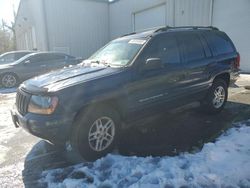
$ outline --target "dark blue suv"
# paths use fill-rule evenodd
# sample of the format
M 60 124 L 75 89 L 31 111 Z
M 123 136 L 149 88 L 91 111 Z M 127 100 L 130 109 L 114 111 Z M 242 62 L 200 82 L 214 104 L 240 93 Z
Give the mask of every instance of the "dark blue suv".
M 202 109 L 210 113 L 219 113 L 223 108 L 227 100 L 229 84 L 237 79 L 239 69 L 240 57 L 229 37 L 224 33 L 213 27 L 166 27 L 138 33 L 133 33 L 112 41 L 98 51 L 82 63 L 75 66 L 56 71 L 26 81 L 18 88 L 16 99 L 16 105 L 12 112 L 13 121 L 17 127 L 21 126 L 32 134 L 47 140 L 55 144 L 62 145 L 69 150 L 77 152 L 86 160 L 94 160 L 105 155 L 113 149 L 121 131 L 128 127 L 134 121 L 195 101 L 200 101 Z

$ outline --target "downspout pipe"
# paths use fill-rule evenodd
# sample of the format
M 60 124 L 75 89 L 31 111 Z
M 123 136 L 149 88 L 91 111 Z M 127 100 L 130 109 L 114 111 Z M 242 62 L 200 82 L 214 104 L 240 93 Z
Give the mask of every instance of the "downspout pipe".
M 41 9 L 42 7 L 43 21 L 43 25 L 45 37 L 45 43 L 47 52 L 48 51 L 50 51 L 50 45 L 48 32 L 48 28 L 47 15 L 46 9 L 45 6 L 46 8 L 45 4 L 45 0 L 41 0 L 42 5 Z

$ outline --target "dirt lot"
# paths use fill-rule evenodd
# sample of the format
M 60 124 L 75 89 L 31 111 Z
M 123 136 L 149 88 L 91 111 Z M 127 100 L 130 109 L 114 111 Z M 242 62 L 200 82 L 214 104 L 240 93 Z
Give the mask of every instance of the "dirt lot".
M 250 75 L 242 75 L 236 84 L 230 88 L 229 100 L 224 111 L 219 115 L 211 116 L 200 113 L 195 103 L 185 108 L 178 109 L 162 117 L 156 117 L 149 119 L 147 124 L 133 129 L 124 134 L 124 138 L 122 143 L 119 148 L 122 155 L 136 155 L 140 156 L 153 155 L 175 155 L 180 152 L 187 151 L 193 152 L 200 149 L 204 143 L 215 139 L 225 130 L 231 126 L 233 122 L 243 121 L 250 118 Z M 0 91 L 0 168 L 0 187 L 47 187 L 39 183 L 40 176 L 43 170 L 60 167 L 68 165 L 61 153 L 56 151 L 53 147 L 47 144 L 43 141 L 30 135 L 21 129 L 16 129 L 12 123 L 9 111 L 14 103 L 15 94 L 15 90 L 1 90 Z

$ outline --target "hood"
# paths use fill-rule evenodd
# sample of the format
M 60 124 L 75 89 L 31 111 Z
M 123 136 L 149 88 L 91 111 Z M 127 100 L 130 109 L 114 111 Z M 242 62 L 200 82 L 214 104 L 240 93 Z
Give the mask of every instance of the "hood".
M 78 65 L 74 66 L 55 71 L 36 77 L 35 77 L 24 82 L 21 87 L 24 87 L 26 91 L 37 92 L 54 92 L 67 87 L 88 81 L 88 80 L 92 80 L 96 78 L 103 77 L 104 75 L 108 75 L 118 71 L 119 69 L 110 67 L 100 66 L 92 67 L 94 66 L 85 66 Z
M 13 67 L 13 64 L 3 64 L 1 65 L 0 63 L 0 70 L 3 69 L 9 69 Z

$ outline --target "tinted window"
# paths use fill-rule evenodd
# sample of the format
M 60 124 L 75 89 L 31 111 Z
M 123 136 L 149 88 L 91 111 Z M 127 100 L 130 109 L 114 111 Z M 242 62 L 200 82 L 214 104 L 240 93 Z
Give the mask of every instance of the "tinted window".
M 172 63 L 172 64 L 176 63 L 180 63 L 180 55 L 178 46 L 177 41 L 174 35 L 172 34 L 164 34 L 158 36 L 154 39 L 153 40 L 145 50 L 144 53 L 145 54 L 144 56 L 145 60 L 149 58 L 161 58 L 162 62 L 165 63 Z
M 234 51 L 234 49 L 231 43 L 228 38 L 221 33 L 215 33 L 207 32 L 205 35 L 205 37 L 208 43 L 212 50 L 214 56 L 219 55 L 235 52 Z
M 35 55 L 31 57 L 30 58 L 31 63 L 34 63 L 43 62 L 47 60 L 47 56 L 44 54 L 37 54 L 39 55 Z
M 184 57 L 187 62 L 198 60 L 205 58 L 205 55 L 203 46 L 199 37 L 199 36 L 194 33 L 180 33 L 177 35 L 178 41 L 179 43 L 182 48 L 184 53 Z
M 64 60 L 65 60 L 65 55 L 61 54 L 47 54 L 46 57 L 47 60 L 49 61 Z

